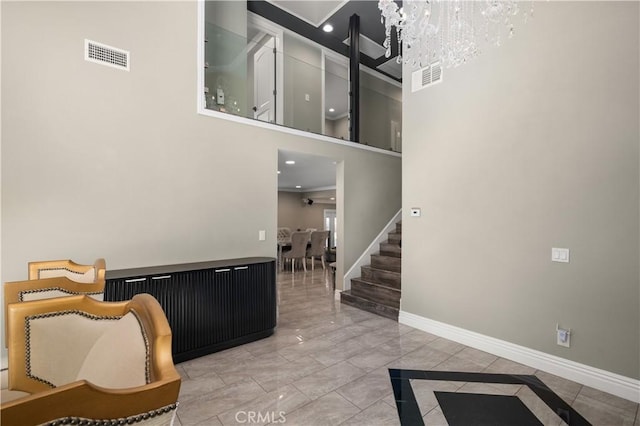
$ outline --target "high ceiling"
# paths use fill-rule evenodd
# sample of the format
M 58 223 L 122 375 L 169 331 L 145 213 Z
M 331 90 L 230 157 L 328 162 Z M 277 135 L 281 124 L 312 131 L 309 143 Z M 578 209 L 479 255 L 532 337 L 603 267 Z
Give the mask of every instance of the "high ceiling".
M 352 15 L 357 14 L 360 18 L 360 41 L 361 63 L 370 68 L 397 81 L 401 81 L 402 75 L 402 66 L 396 63 L 397 49 L 397 44 L 393 42 L 396 36 L 392 30 L 391 39 L 392 52 L 390 58 L 385 58 L 385 50 L 382 45 L 384 41 L 385 29 L 381 21 L 381 14 L 378 8 L 378 0 L 357 0 L 343 1 L 305 0 L 251 0 L 247 2 L 247 9 L 261 16 L 343 55 L 348 57 L 349 20 Z M 334 28 L 331 33 L 323 32 L 322 27 L 329 22 Z M 396 1 L 401 6 L 402 1 Z

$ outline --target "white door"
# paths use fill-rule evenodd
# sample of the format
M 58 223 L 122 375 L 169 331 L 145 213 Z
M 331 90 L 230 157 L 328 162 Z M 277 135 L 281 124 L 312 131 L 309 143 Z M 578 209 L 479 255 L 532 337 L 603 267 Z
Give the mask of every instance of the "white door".
M 275 122 L 274 111 L 275 113 L 275 64 L 274 39 L 272 38 L 256 52 L 254 56 L 254 97 L 255 101 L 254 110 L 254 118 L 264 121 L 271 122 Z
M 329 247 L 331 248 L 337 246 L 337 224 L 336 209 L 324 209 L 324 230 L 330 230 L 329 237 Z

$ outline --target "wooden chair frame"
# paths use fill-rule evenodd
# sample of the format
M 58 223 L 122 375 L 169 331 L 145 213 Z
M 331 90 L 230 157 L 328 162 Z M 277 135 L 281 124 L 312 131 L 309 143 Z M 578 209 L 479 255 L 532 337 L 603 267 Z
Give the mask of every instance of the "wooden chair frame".
M 116 419 L 156 412 L 177 403 L 181 379 L 173 363 L 171 352 L 171 331 L 161 306 L 153 297 L 147 294 L 139 294 L 127 302 L 99 302 L 87 296 L 74 296 L 9 304 L 9 382 L 11 390 L 29 391 L 32 395 L 1 404 L 0 410 L 3 426 L 37 424 L 67 417 L 77 417 L 89 419 Z M 27 376 L 26 357 L 27 346 L 25 328 L 26 317 L 34 315 L 67 310 L 77 310 L 100 316 L 122 316 L 130 311 L 134 311 L 147 335 L 149 343 L 150 382 L 146 385 L 125 389 L 106 389 L 81 380 L 53 388 Z
M 28 265 L 29 280 L 33 280 L 40 279 L 40 271 L 46 269 L 65 269 L 73 273 L 83 274 L 92 269 L 95 268 L 96 273 L 94 282 L 99 283 L 105 283 L 106 265 L 105 259 L 100 258 L 95 261 L 93 265 L 86 265 L 78 264 L 70 260 L 59 260 L 37 261 L 29 262 Z

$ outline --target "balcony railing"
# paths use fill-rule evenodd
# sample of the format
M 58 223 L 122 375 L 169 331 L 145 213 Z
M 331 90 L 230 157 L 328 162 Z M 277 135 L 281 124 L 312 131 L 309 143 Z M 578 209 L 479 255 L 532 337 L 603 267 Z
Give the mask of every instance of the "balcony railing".
M 205 21 L 204 32 L 204 96 L 207 109 L 267 122 L 348 141 L 350 133 L 348 75 L 347 59 L 323 49 L 294 35 L 283 34 L 279 37 L 248 27 L 247 37 Z M 401 87 L 375 75 L 361 70 L 360 105 L 360 143 L 387 150 L 401 152 L 401 128 L 402 118 Z

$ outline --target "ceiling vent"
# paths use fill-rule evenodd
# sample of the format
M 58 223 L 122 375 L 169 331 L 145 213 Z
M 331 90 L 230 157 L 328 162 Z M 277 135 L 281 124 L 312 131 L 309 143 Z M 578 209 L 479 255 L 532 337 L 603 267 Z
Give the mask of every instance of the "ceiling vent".
M 113 47 L 100 43 L 85 39 L 85 60 L 88 61 L 124 70 L 129 71 L 130 63 L 129 52 L 124 50 Z
M 428 67 L 420 69 L 412 73 L 412 93 L 442 81 L 442 68 L 440 62 L 434 62 Z

